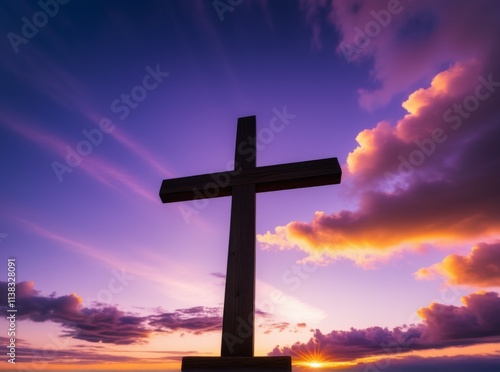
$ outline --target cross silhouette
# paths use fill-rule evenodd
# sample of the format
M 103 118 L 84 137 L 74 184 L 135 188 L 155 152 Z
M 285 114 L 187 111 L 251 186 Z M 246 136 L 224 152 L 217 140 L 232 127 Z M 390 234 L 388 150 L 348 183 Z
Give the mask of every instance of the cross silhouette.
M 256 116 L 238 118 L 234 170 L 230 171 L 164 180 L 160 189 L 160 197 L 163 203 L 168 203 L 215 197 L 232 196 L 229 242 L 222 330 L 221 358 L 185 357 L 182 364 L 182 370 L 194 369 L 210 365 L 217 369 L 228 365 L 232 369 L 239 366 L 254 367 L 269 365 L 276 369 L 291 370 L 291 359 L 287 357 L 253 357 L 254 351 L 255 276 L 255 243 L 256 193 L 341 183 L 341 169 L 337 159 L 332 158 L 260 167 L 256 167 Z

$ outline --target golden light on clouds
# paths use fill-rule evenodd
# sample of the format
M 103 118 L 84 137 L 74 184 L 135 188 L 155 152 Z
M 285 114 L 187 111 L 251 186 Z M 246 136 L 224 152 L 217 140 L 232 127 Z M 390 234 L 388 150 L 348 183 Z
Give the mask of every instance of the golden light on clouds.
M 445 257 L 441 262 L 426 268 L 419 269 L 415 274 L 416 279 L 431 279 L 440 276 L 446 279 L 449 284 L 456 285 L 465 285 L 479 287 L 491 287 L 500 286 L 500 241 L 493 243 L 479 243 L 475 245 L 467 255 L 451 254 Z

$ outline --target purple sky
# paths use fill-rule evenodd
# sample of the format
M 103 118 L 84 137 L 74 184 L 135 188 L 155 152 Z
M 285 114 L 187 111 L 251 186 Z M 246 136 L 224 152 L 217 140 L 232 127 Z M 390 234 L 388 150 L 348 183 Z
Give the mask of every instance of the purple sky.
M 0 310 L 7 316 L 8 258 L 16 258 L 17 366 L 60 370 L 121 368 L 122 363 L 142 369 L 178 370 L 182 355 L 218 355 L 229 230 L 230 198 L 162 205 L 158 193 L 162 179 L 229 170 L 233 159 L 237 117 L 257 115 L 257 166 L 338 157 L 343 169 L 343 184 L 262 194 L 257 197 L 257 284 L 256 355 L 292 355 L 296 372 L 320 366 L 348 371 L 498 370 L 500 363 L 500 177 L 500 105 L 500 48 L 496 37 L 500 32 L 500 4 L 495 1 L 367 1 L 263 0 L 84 1 L 43 0 L 39 2 L 3 1 L 0 8 L 2 34 L 0 69 L 0 163 L 3 177 L 0 186 Z M 7 344 L 8 321 L 1 316 L 2 344 Z M 0 369 L 12 368 L 12 364 L 2 363 Z

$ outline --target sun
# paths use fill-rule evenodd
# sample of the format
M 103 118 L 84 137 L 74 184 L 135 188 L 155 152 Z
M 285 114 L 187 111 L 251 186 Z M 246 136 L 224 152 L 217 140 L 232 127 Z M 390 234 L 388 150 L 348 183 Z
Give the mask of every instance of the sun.
M 309 365 L 309 367 L 314 368 L 320 368 L 325 365 L 321 362 L 317 361 L 312 361 L 308 363 Z
M 327 367 L 330 363 L 323 349 L 319 345 L 315 344 L 313 345 L 308 345 L 308 347 L 301 350 L 296 350 L 296 359 L 295 363 L 302 366 L 307 367 L 311 369 L 318 369 Z

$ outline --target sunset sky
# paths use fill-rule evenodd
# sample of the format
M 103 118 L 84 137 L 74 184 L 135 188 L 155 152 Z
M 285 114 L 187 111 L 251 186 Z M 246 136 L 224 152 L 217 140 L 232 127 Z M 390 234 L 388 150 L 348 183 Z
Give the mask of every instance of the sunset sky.
M 295 372 L 321 367 L 336 371 L 499 371 L 500 365 L 500 8 L 499 1 L 442 1 L 230 0 L 113 1 L 37 0 L 0 2 L 0 140 L 0 169 L 0 338 L 3 349 L 0 370 L 45 371 L 152 370 L 179 371 L 182 356 L 219 356 L 231 197 L 162 205 L 158 193 L 163 179 L 232 170 L 238 117 L 257 115 L 257 166 L 337 157 L 343 169 L 342 184 L 267 193 L 257 195 L 256 355 L 292 355 Z M 16 364 L 8 363 L 8 258 L 16 259 Z

